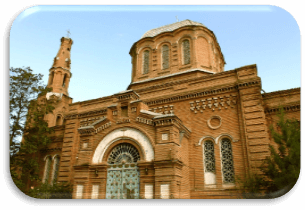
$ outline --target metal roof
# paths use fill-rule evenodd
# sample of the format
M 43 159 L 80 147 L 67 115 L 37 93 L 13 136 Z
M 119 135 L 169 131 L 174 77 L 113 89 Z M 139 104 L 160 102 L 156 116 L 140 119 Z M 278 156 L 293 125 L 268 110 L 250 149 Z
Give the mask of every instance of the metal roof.
M 181 27 L 186 26 L 202 26 L 206 27 L 204 25 L 198 22 L 192 21 L 187 19 L 185 20 L 171 24 L 163 26 L 158 28 L 152 29 L 146 32 L 141 38 L 149 37 L 153 37 L 164 32 L 168 32 L 173 31 Z

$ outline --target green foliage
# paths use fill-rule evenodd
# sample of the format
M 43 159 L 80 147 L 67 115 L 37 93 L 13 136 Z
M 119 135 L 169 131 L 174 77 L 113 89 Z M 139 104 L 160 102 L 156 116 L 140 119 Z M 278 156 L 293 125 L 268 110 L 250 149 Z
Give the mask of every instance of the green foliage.
M 278 116 L 277 129 L 271 126 L 270 130 L 274 141 L 277 145 L 276 149 L 270 144 L 270 155 L 263 163 L 260 169 L 263 175 L 254 174 L 250 174 L 242 183 L 243 196 L 246 198 L 275 198 L 283 195 L 293 188 L 298 179 L 300 171 L 300 123 L 294 119 L 286 119 L 283 108 L 281 108 Z
M 42 75 L 40 74 L 33 74 L 31 69 L 28 67 L 26 68 L 10 68 L 10 120 L 9 118 L 10 126 L 10 147 L 11 147 L 10 151 L 12 156 L 16 154 L 19 150 L 20 146 L 20 140 L 23 133 L 23 128 L 24 130 L 26 120 L 26 116 L 28 112 L 28 108 L 32 100 L 36 99 L 38 95 L 44 88 L 41 83 Z
M 43 184 L 39 186 L 29 190 L 28 195 L 35 198 L 44 199 L 71 199 L 72 197 L 72 185 L 68 183 L 61 183 L 57 184 L 58 183 L 51 185 L 47 184 Z
M 277 124 L 277 128 L 271 127 L 271 132 L 274 140 L 277 144 L 279 148 L 275 148 L 272 146 L 270 146 L 270 150 L 271 154 L 266 160 L 262 169 L 269 181 L 266 190 L 267 193 L 271 193 L 286 189 L 287 193 L 294 186 L 298 179 L 300 171 L 300 123 L 296 120 L 285 119 L 284 109 L 280 109 L 280 113 L 278 114 L 279 120 Z
M 12 179 L 18 188 L 27 194 L 26 189 L 29 182 L 34 181 L 39 181 L 39 175 L 38 177 L 39 168 L 37 152 L 47 147 L 51 140 L 49 136 L 54 130 L 48 127 L 48 123 L 44 119 L 45 115 L 52 112 L 56 100 L 52 99 L 47 101 L 43 95 L 52 90 L 42 85 L 42 75 L 33 74 L 31 69 L 29 67 L 25 68 L 11 68 L 10 71 L 10 166 Z M 21 142 L 21 135 L 23 139 Z

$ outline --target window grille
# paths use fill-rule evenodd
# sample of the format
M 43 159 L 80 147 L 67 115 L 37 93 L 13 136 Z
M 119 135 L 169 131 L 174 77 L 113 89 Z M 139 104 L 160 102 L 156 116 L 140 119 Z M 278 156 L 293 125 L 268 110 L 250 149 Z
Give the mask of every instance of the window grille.
M 50 175 L 51 163 L 51 158 L 49 155 L 46 159 L 45 168 L 43 180 L 43 183 L 48 183 Z
M 214 145 L 212 141 L 205 141 L 204 144 L 204 152 L 205 160 L 204 158 L 205 166 L 205 172 L 210 172 L 215 173 L 215 164 L 214 149 Z
M 229 139 L 223 139 L 221 145 L 221 151 L 222 161 L 221 159 L 222 164 L 223 182 L 226 183 L 233 183 L 234 181 L 234 170 L 232 152 L 232 148 L 231 143 Z
M 183 40 L 182 44 L 183 52 L 183 63 L 184 65 L 189 64 L 190 64 L 190 44 L 188 39 L 184 40 Z
M 168 45 L 163 45 L 162 48 L 162 69 L 168 69 L 169 67 L 169 49 Z
M 143 74 L 147 74 L 149 71 L 149 52 L 147 49 L 145 52 L 144 50 L 143 57 Z
M 111 152 L 111 153 L 108 158 L 108 164 L 112 164 L 129 163 L 136 163 L 140 158 L 138 150 L 132 145 L 131 144 L 124 143 L 117 145 Z
M 53 184 L 57 182 L 57 180 L 59 168 L 60 157 L 58 156 L 56 156 L 54 160 L 53 170 L 52 183 Z

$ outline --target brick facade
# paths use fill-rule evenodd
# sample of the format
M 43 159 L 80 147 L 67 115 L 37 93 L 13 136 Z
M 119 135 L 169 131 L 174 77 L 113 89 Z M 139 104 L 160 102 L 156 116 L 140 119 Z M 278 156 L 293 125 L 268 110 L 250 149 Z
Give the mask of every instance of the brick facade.
M 110 96 L 81 102 L 73 103 L 68 94 L 69 81 L 71 77 L 70 68 L 70 52 L 73 41 L 69 38 L 62 38 L 60 48 L 50 72 L 48 87 L 53 87 L 53 92 L 46 96 L 55 95 L 61 99 L 53 113 L 46 116 L 50 127 L 55 126 L 54 140 L 47 150 L 41 152 L 41 177 L 44 177 L 46 157 L 60 155 L 60 161 L 57 182 L 69 182 L 73 184 L 73 198 L 108 198 L 107 185 L 116 185 L 117 182 L 110 183 L 107 177 L 110 170 L 122 171 L 122 167 L 135 167 L 140 174 L 132 180 L 138 180 L 138 198 L 196 198 L 238 198 L 238 182 L 229 180 L 242 179 L 250 172 L 256 171 L 262 160 L 269 155 L 268 146 L 272 143 L 268 127 L 276 121 L 276 110 L 281 104 L 286 110 L 289 117 L 300 120 L 300 89 L 295 89 L 261 94 L 261 79 L 257 75 L 256 65 L 251 65 L 224 72 L 225 61 L 215 35 L 203 25 L 190 20 L 186 20 L 149 31 L 131 47 L 130 54 L 132 58 L 132 80 L 127 90 Z M 140 158 L 136 163 L 122 162 L 114 166 L 108 163 L 109 157 L 115 147 L 124 144 L 133 146 L 138 152 Z M 213 142 L 209 154 L 214 154 L 213 158 L 205 155 L 205 141 Z M 128 185 L 123 183 L 123 194 L 129 190 Z M 182 44 L 183 40 L 188 40 L 188 50 Z M 148 60 L 144 56 L 145 51 L 149 52 Z M 189 59 L 189 63 L 183 64 L 185 58 Z M 209 171 L 207 164 L 209 160 L 211 164 Z M 162 48 L 165 44 L 169 48 Z M 167 53 L 162 49 L 168 49 Z

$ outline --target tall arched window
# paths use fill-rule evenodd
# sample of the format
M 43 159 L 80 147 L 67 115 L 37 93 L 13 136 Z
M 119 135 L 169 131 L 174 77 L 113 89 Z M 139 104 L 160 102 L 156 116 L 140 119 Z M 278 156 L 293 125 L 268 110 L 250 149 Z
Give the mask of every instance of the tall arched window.
M 234 168 L 233 161 L 232 150 L 231 141 L 228 139 L 223 139 L 221 142 L 221 160 L 222 166 L 223 182 L 226 183 L 234 183 Z
M 60 157 L 57 155 L 56 155 L 53 161 L 53 165 L 52 180 L 52 184 L 56 183 L 57 181 L 59 167 Z
M 65 74 L 63 80 L 62 87 L 65 87 L 67 76 L 67 74 Z
M 45 167 L 43 179 L 43 181 L 42 179 L 43 183 L 48 183 L 50 175 L 51 166 L 51 162 L 52 162 L 51 156 L 47 156 L 45 159 Z
M 163 45 L 162 48 L 162 69 L 168 69 L 169 67 L 169 49 L 168 45 Z
M 61 116 L 59 114 L 56 119 L 56 126 L 61 125 Z
M 49 85 L 52 85 L 53 83 L 54 75 L 54 71 L 53 71 L 50 76 L 50 80 Z
M 184 65 L 189 64 L 190 64 L 190 43 L 188 39 L 186 39 L 182 41 L 182 51 L 183 59 L 182 61 Z
M 143 54 L 143 74 L 147 74 L 149 71 L 149 60 L 150 54 L 149 56 L 150 52 L 147 50 L 145 50 Z
M 215 166 L 214 146 L 213 142 L 209 140 L 208 140 L 204 142 L 204 164 L 205 180 L 205 184 L 216 184 Z

